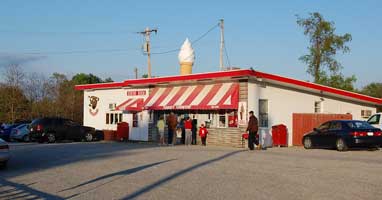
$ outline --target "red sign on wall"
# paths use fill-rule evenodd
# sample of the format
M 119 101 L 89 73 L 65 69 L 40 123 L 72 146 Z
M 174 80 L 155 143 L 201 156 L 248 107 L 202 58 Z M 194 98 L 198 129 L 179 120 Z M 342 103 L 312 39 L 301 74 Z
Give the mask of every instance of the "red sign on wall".
M 137 90 L 135 91 L 127 91 L 127 96 L 141 96 L 146 95 L 146 91 L 144 90 Z

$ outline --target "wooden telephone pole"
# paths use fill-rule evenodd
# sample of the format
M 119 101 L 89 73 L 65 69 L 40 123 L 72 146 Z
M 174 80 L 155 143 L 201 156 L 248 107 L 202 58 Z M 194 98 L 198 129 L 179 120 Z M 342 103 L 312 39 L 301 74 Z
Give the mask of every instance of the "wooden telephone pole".
M 145 43 L 143 47 L 144 52 L 147 54 L 148 58 L 148 78 L 151 78 L 151 60 L 150 55 L 151 57 L 150 50 L 150 36 L 152 32 L 153 32 L 157 33 L 157 29 L 151 29 L 148 27 L 143 31 L 137 33 L 144 35 L 145 37 Z
M 221 30 L 221 34 L 220 49 L 220 71 L 223 71 L 224 69 L 223 55 L 224 47 L 224 19 L 220 19 L 219 25 L 220 25 Z

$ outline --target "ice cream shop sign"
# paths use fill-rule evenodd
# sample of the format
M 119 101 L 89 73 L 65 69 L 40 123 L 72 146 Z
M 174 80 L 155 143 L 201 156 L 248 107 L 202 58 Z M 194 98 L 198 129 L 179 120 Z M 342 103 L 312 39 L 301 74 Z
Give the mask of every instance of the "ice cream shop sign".
M 126 92 L 127 96 L 145 96 L 147 93 L 147 91 L 145 90 L 130 90 Z

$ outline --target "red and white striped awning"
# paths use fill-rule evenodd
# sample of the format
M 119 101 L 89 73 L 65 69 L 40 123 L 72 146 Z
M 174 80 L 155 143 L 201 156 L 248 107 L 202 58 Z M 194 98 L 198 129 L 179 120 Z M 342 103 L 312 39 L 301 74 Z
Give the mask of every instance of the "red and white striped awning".
M 239 83 L 220 83 L 218 84 L 212 84 L 202 85 L 188 86 L 162 87 L 155 88 L 151 93 L 144 103 L 144 108 L 150 110 L 183 110 L 187 109 L 194 110 L 206 110 L 229 109 L 238 109 L 239 87 Z
M 116 110 L 120 110 L 135 111 L 142 111 L 144 102 L 143 98 L 130 98 L 116 107 Z

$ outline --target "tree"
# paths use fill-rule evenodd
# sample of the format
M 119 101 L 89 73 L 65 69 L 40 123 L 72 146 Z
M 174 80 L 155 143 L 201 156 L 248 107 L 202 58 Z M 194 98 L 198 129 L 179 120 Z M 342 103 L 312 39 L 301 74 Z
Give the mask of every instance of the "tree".
M 378 83 L 372 82 L 374 83 L 371 83 L 365 86 L 361 89 L 361 93 L 367 95 L 379 98 L 382 98 L 382 83 Z
M 320 13 L 316 12 L 310 14 L 309 18 L 304 19 L 297 16 L 297 24 L 304 29 L 304 35 L 307 35 L 309 37 L 310 45 L 308 48 L 309 50 L 309 54 L 300 57 L 299 60 L 300 60 L 308 65 L 307 72 L 314 77 L 314 83 L 322 83 L 323 79 L 327 78 L 324 68 L 328 68 L 331 74 L 335 76 L 334 78 L 342 75 L 338 72 L 342 68 L 341 64 L 334 58 L 338 51 L 345 53 L 350 51 L 350 48 L 345 44 L 350 41 L 351 41 L 352 37 L 349 33 L 342 35 L 337 35 L 333 32 L 335 32 L 334 22 L 326 21 Z M 348 79 L 343 77 L 341 78 Z
M 88 84 L 101 83 L 103 82 L 102 79 L 92 74 L 78 73 L 72 77 L 72 80 L 77 84 Z
M 19 112 L 22 111 L 20 108 L 24 107 L 26 102 L 24 101 L 25 97 L 22 91 L 21 90 L 25 75 L 21 67 L 17 64 L 11 64 L 7 66 L 6 65 L 4 74 L 5 80 L 5 84 L 4 91 L 5 92 L 1 93 L 6 101 L 4 102 L 3 102 L 5 106 L 3 111 L 8 113 L 7 121 L 10 122 L 14 123 L 13 122 L 20 117 Z
M 44 107 L 43 106 L 39 106 L 43 99 L 46 98 L 47 93 L 46 90 L 46 84 L 48 84 L 48 79 L 42 74 L 38 74 L 40 73 L 32 72 L 34 73 L 27 74 L 25 79 L 25 83 L 23 87 L 24 93 L 29 102 L 29 110 L 30 110 L 29 114 L 29 118 L 32 119 L 38 117 L 40 117 L 42 113 L 43 115 L 43 110 L 40 110 Z
M 354 75 L 350 77 L 345 77 L 341 74 L 334 74 L 330 76 L 321 76 L 321 80 L 320 82 L 321 84 L 344 90 L 355 92 L 357 91 L 355 87 L 354 88 L 354 83 L 355 83 L 357 79 L 356 78 Z
M 144 78 L 148 78 L 148 74 L 144 74 L 140 77 Z
M 107 78 L 102 82 L 108 83 L 109 82 L 114 82 L 112 78 L 111 77 L 109 77 Z

